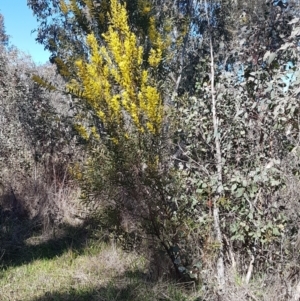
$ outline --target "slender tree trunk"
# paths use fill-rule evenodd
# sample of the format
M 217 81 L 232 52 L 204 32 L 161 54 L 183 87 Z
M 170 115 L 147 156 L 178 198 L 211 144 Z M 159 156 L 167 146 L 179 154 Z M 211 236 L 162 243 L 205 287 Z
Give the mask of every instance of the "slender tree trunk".
M 223 192 L 222 169 L 222 158 L 219 127 L 217 115 L 216 100 L 216 95 L 214 79 L 215 79 L 215 69 L 213 45 L 212 39 L 212 35 L 210 33 L 210 42 L 211 76 L 211 93 L 213 125 L 215 142 L 216 154 L 217 180 L 217 192 L 213 199 L 213 213 L 214 225 L 215 239 L 219 246 L 217 262 L 217 276 L 219 288 L 219 296 L 224 292 L 225 284 L 225 276 L 224 255 L 224 251 L 222 238 L 222 234 L 220 225 L 219 214 L 218 199 L 222 196 Z M 209 23 L 209 16 L 207 11 L 207 17 Z M 206 5 L 207 8 L 207 2 Z

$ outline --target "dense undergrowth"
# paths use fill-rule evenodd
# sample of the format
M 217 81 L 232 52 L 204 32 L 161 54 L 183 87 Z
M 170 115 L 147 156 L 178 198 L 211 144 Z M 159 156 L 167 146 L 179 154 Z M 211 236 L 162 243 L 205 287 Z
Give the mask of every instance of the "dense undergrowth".
M 181 301 L 218 300 L 215 290 L 216 281 L 211 271 L 204 271 L 200 282 L 183 279 L 179 281 L 173 275 L 171 263 L 166 261 L 166 254 L 157 255 L 150 250 L 141 253 L 139 249 L 124 250 L 124 244 L 115 236 L 111 236 L 101 227 L 97 216 L 90 215 L 75 224 L 61 223 L 45 227 L 43 219 L 33 218 L 15 213 L 8 208 L 1 207 L 1 252 L 0 279 L 0 300 L 6 301 L 17 300 L 23 301 L 52 300 L 93 300 L 97 301 L 128 300 L 168 300 Z M 295 263 L 291 269 L 294 274 L 279 274 L 275 271 L 255 275 L 249 284 L 245 284 L 245 274 L 241 274 L 233 270 L 229 270 L 226 276 L 228 284 L 224 300 L 287 300 L 291 294 L 297 272 Z

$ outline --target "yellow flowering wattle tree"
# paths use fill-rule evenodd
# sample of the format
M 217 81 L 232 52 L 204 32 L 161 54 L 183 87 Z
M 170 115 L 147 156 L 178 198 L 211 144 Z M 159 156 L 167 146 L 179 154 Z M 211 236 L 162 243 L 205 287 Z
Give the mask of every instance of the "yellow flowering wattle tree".
M 184 211 L 173 217 L 173 204 L 170 200 L 178 180 L 172 178 L 170 152 L 171 144 L 166 136 L 165 99 L 171 99 L 171 94 L 178 89 L 179 80 L 175 80 L 177 84 L 175 89 L 168 87 L 168 80 L 164 73 L 171 71 L 170 64 L 165 64 L 172 56 L 170 52 L 171 44 L 177 44 L 177 39 L 170 40 L 170 30 L 164 30 L 163 22 L 158 22 L 152 10 L 150 1 L 136 1 L 135 9 L 144 23 L 140 26 L 130 20 L 127 8 L 131 3 L 116 0 L 100 1 L 103 7 L 107 4 L 106 15 L 100 14 L 96 17 L 95 3 L 87 0 L 67 2 L 60 0 L 60 11 L 67 20 L 66 27 L 74 18 L 80 27 L 80 34 L 74 44 L 65 42 L 62 35 L 53 46 L 53 60 L 58 68 L 58 72 L 66 79 L 66 93 L 72 96 L 74 112 L 74 127 L 84 145 L 88 146 L 83 167 L 76 163 L 71 171 L 81 184 L 83 199 L 89 204 L 95 204 L 101 208 L 98 218 L 105 229 L 118 234 L 127 241 L 133 238 L 135 242 L 139 238 L 149 235 L 153 249 L 162 247 L 171 259 L 175 269 L 180 274 L 173 252 L 174 239 L 177 230 L 184 222 Z M 49 90 L 56 88 L 50 83 L 46 83 L 36 76 L 35 80 Z M 86 16 L 91 17 L 90 23 L 86 22 Z M 84 7 L 90 14 L 84 14 Z M 56 52 L 56 47 L 64 50 Z M 80 48 L 76 44 L 79 39 Z
M 157 78 L 166 44 L 162 36 L 156 29 L 154 16 L 149 18 L 148 36 L 151 47 L 147 48 L 143 46 L 134 32 L 130 29 L 126 7 L 116 0 L 110 0 L 109 25 L 107 31 L 101 35 L 101 39 L 93 32 L 89 33 L 86 38 L 87 55 L 74 61 L 74 74 L 66 85 L 67 92 L 73 95 L 83 105 L 75 118 L 77 122 L 75 127 L 80 136 L 91 146 L 83 172 L 79 174 L 82 185 L 82 196 L 89 204 L 94 203 L 101 205 L 100 221 L 104 224 L 105 228 L 123 238 L 125 243 L 143 236 L 152 228 L 151 232 L 156 231 L 156 236 L 168 253 L 171 245 L 160 234 L 165 229 L 164 218 L 159 210 L 162 205 L 166 208 L 168 180 L 166 169 L 164 165 L 168 164 L 168 160 L 163 160 L 163 151 L 162 142 L 164 122 L 164 105 Z M 124 225 L 129 222 L 132 226 L 131 231 Z M 74 9 L 70 4 L 63 9 Z
M 86 38 L 86 45 L 88 49 L 88 55 L 86 59 L 82 58 L 75 61 L 76 71 L 75 77 L 68 82 L 67 87 L 68 91 L 82 100 L 86 101 L 94 116 L 100 119 L 111 138 L 116 142 L 120 134 L 129 137 L 136 130 L 140 133 L 148 132 L 153 135 L 159 134 L 162 125 L 163 115 L 163 103 L 155 80 L 151 75 L 158 67 L 162 59 L 163 41 L 160 35 L 156 33 L 153 18 L 151 28 L 152 47 L 147 55 L 148 59 L 144 62 L 145 53 L 135 34 L 130 30 L 126 8 L 116 0 L 112 0 L 108 31 L 102 35 L 104 43 L 100 45 L 94 32 L 88 34 Z

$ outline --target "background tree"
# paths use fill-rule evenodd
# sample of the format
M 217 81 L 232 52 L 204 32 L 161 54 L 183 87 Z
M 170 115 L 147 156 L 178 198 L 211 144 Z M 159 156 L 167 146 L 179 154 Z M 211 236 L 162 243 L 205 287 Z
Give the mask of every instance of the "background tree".
M 244 20 L 237 19 L 236 23 L 229 20 L 228 28 L 236 26 L 236 30 L 220 48 L 220 40 L 214 40 L 215 32 L 208 31 L 206 35 L 212 39 L 213 60 L 208 58 L 198 64 L 201 81 L 196 86 L 195 98 L 186 95 L 186 102 L 179 101 L 179 111 L 182 115 L 181 119 L 176 115 L 179 128 L 178 134 L 182 142 L 178 146 L 190 163 L 189 172 L 183 171 L 182 177 L 187 176 L 186 191 L 200 200 L 199 205 L 201 220 L 208 223 L 211 212 L 202 205 L 211 204 L 214 196 L 219 195 L 218 172 L 217 168 L 221 155 L 223 189 L 225 193 L 214 206 L 219 206 L 222 228 L 222 243 L 234 268 L 235 266 L 235 252 L 239 253 L 246 245 L 249 253 L 242 256 L 244 260 L 250 260 L 244 281 L 249 282 L 253 269 L 262 269 L 262 259 L 267 266 L 273 262 L 270 258 L 283 235 L 289 211 L 281 211 L 285 207 L 280 200 L 280 196 L 289 185 L 282 177 L 282 168 L 287 171 L 283 160 L 291 155 L 290 151 L 296 144 L 288 146 L 285 127 L 278 128 L 279 117 L 277 104 L 281 107 L 288 103 L 296 110 L 296 98 L 286 95 L 292 92 L 292 83 L 287 90 L 281 84 L 289 70 L 285 67 L 280 70 L 279 66 L 289 66 L 291 61 L 298 61 L 296 52 L 291 50 L 297 43 L 297 38 L 291 42 L 298 29 L 297 21 L 289 9 L 283 10 L 280 6 L 264 4 L 259 12 L 260 23 L 255 23 L 256 16 L 248 16 L 248 20 L 253 19 L 252 23 L 244 24 Z M 210 116 L 216 108 L 217 125 Z M 212 142 L 217 139 L 220 143 L 220 150 Z M 214 63 L 214 68 L 210 71 L 207 65 Z M 208 101 L 215 97 L 215 109 L 213 104 Z M 263 204 L 257 207 L 260 198 Z M 203 43 L 205 49 L 209 39 Z M 294 118 L 293 112 L 288 118 Z M 286 115 L 291 111 L 284 110 Z M 200 184 L 204 179 L 205 183 Z
M 6 33 L 4 23 L 4 19 L 2 14 L 0 14 L 0 41 L 1 45 L 7 46 L 9 39 L 9 38 Z
M 81 151 L 75 150 L 74 131 L 70 122 L 71 114 L 66 96 L 58 92 L 50 93 L 32 81 L 32 74 L 39 74 L 51 82 L 55 80 L 57 87 L 63 84 L 57 75 L 54 66 L 36 66 L 29 57 L 13 47 L 5 47 L 1 45 L 0 50 L 1 69 L 0 74 L 0 96 L 1 100 L 0 113 L 0 142 L 1 146 L 0 153 L 0 181 L 3 188 L 0 197 L 0 213 L 6 210 L 16 210 L 23 218 L 26 214 L 31 218 L 35 218 L 42 224 L 49 218 L 46 216 L 50 214 L 62 222 L 64 213 L 62 212 L 63 202 L 57 197 L 58 193 L 62 196 L 69 187 L 68 165 L 74 156 Z

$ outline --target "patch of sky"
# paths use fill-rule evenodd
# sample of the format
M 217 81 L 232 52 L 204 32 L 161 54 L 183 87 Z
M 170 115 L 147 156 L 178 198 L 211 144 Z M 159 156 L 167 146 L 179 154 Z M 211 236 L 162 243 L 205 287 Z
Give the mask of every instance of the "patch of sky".
M 245 77 L 244 74 L 245 76 L 244 68 L 244 64 L 241 64 L 238 69 L 237 75 L 237 79 L 239 83 L 241 83 L 245 81 Z
M 285 75 L 281 78 L 283 83 L 285 84 L 284 89 L 283 87 L 283 92 L 288 92 L 289 88 L 291 84 L 291 83 L 295 82 L 297 78 L 295 73 L 293 61 L 292 63 L 291 61 L 287 63 L 285 67 L 285 71 L 286 71 Z
M 279 6 L 284 5 L 284 6 L 288 4 L 288 0 L 277 0 L 273 1 L 273 6 Z

